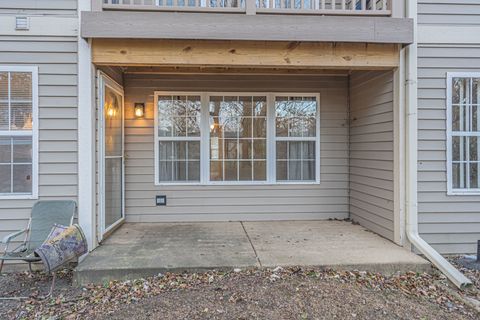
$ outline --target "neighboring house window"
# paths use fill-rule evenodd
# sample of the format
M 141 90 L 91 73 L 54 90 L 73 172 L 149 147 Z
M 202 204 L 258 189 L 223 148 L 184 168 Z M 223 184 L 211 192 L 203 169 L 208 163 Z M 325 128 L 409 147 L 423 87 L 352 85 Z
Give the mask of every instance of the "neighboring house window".
M 480 193 L 480 175 L 479 175 L 480 163 L 480 74 L 468 73 L 449 73 L 447 83 L 447 148 L 448 170 L 448 192 L 451 194 L 465 194 L 472 193 L 476 194 Z
M 318 183 L 320 178 L 319 167 L 319 96 L 315 94 L 283 94 L 261 93 L 250 94 L 236 93 L 162 93 L 155 94 L 157 109 L 155 120 L 155 151 L 156 157 L 155 184 L 255 184 L 278 183 Z
M 37 191 L 37 133 L 37 79 L 37 67 L 30 67 L 0 66 L 0 198 L 29 198 L 36 197 Z

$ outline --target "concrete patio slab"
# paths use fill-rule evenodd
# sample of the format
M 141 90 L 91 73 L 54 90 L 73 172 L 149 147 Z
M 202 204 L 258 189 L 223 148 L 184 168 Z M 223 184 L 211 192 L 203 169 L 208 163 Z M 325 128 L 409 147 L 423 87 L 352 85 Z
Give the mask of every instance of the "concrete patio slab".
M 291 221 L 287 223 L 283 222 L 243 222 L 244 228 L 249 236 L 260 262 L 263 267 L 287 266 L 291 265 L 314 266 L 323 266 L 332 268 L 376 271 L 384 273 L 393 273 L 399 271 L 424 271 L 431 267 L 426 260 L 391 242 L 369 231 L 358 225 L 340 221 L 311 221 L 307 222 L 301 221 Z
M 120 228 L 99 247 L 92 252 L 80 263 L 75 272 L 74 282 L 81 284 L 92 283 L 100 283 L 111 280 L 117 280 L 132 279 L 155 275 L 161 272 L 172 271 L 202 271 L 212 269 L 222 269 L 240 267 L 259 266 L 254 252 L 242 226 L 240 223 L 196 223 L 192 224 L 174 223 L 142 224 L 138 223 L 127 223 Z
M 269 267 L 299 265 L 375 271 L 387 273 L 410 270 L 417 271 L 426 271 L 430 269 L 430 264 L 422 258 L 367 230 L 360 226 L 338 221 L 286 221 L 278 222 L 172 223 L 160 223 L 152 224 L 130 223 L 124 224 L 99 247 L 87 256 L 79 265 L 75 271 L 74 279 L 77 284 L 100 283 L 111 280 L 123 280 L 150 276 L 169 271 L 176 272 L 188 271 L 196 272 L 214 269 L 227 269 L 251 267 Z

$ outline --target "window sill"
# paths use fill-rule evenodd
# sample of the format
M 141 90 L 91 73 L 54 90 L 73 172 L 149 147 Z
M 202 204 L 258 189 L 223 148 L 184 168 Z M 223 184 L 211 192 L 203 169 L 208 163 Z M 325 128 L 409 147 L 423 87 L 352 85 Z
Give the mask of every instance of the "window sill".
M 271 187 L 287 185 L 320 185 L 320 181 L 316 181 L 300 182 L 296 181 L 294 182 L 274 182 L 276 183 L 268 182 L 247 183 L 245 182 L 215 182 L 201 183 L 197 182 L 189 183 L 155 183 L 155 186 L 189 186 L 199 187 L 222 186 L 240 186 L 244 187 L 257 186 L 262 186 Z
M 476 190 L 456 190 L 448 191 L 447 194 L 449 196 L 480 196 L 480 190 L 478 189 L 474 189 Z
M 38 198 L 38 196 L 30 194 L 0 194 L 0 200 L 37 200 Z

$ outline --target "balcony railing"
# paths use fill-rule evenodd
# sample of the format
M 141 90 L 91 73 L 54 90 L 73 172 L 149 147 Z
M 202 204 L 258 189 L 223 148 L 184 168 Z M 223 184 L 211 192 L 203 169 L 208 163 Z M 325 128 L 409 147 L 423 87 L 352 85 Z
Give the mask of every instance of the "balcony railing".
M 101 0 L 103 10 L 126 10 L 149 11 L 172 11 L 213 12 L 257 14 L 257 13 L 266 14 L 302 14 L 325 15 L 344 15 L 391 16 L 391 4 L 393 0 Z

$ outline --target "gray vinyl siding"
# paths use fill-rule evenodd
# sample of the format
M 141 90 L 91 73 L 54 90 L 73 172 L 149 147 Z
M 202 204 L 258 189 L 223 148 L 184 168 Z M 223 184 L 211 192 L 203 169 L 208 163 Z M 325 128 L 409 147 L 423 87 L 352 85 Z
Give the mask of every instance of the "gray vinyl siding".
M 346 77 L 292 76 L 244 76 L 238 75 L 198 76 L 138 75 L 128 74 L 124 77 L 125 89 L 125 107 L 126 193 L 126 220 L 137 222 L 177 221 L 271 220 L 344 218 L 348 217 L 348 139 L 347 110 L 348 90 Z M 263 92 L 267 91 L 320 93 L 321 125 L 321 183 L 317 185 L 219 186 L 154 186 L 154 150 L 153 94 L 155 90 L 204 91 L 224 91 Z M 134 102 L 146 102 L 146 120 L 133 120 L 133 106 Z M 162 207 L 155 207 L 154 196 L 158 195 L 167 195 L 169 205 Z
M 393 170 L 394 166 L 393 159 L 393 72 L 372 71 L 370 72 L 353 72 L 350 78 L 350 212 L 351 219 L 386 238 L 394 241 L 394 197 Z
M 467 196 L 447 195 L 446 150 L 446 72 L 480 72 L 480 40 L 478 44 L 451 44 L 447 43 L 429 44 L 419 44 L 418 55 L 418 109 L 418 194 L 419 230 L 423 238 L 442 253 L 472 253 L 476 251 L 476 241 L 480 239 L 480 196 L 471 195 Z M 419 22 L 430 24 L 476 26 L 480 25 L 480 2 L 473 0 L 465 0 L 457 1 L 419 1 Z
M 77 199 L 77 84 L 77 37 L 73 35 L 57 36 L 51 36 L 13 35 L 9 29 L 10 35 L 5 36 L 0 29 L 0 65 L 20 65 L 39 66 L 39 175 L 38 179 L 39 191 L 39 200 L 62 199 Z M 0 17 L 7 16 L 12 12 L 38 13 L 61 14 L 76 14 L 76 1 L 62 0 L 44 1 L 15 1 L 0 1 Z M 36 200 L 14 200 L 0 199 L 0 238 L 10 233 L 26 227 L 32 206 Z
M 35 14 L 56 15 L 60 15 L 77 14 L 77 1 L 87 1 L 85 0 L 2 0 L 0 3 L 0 14 L 4 13 L 19 14 Z

